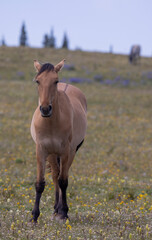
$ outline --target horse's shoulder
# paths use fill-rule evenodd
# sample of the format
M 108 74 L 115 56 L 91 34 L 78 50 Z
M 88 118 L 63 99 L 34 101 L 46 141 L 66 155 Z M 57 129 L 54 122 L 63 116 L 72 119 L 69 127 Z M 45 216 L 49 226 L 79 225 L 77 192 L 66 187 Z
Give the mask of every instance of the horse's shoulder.
M 72 85 L 64 83 L 59 83 L 58 89 L 61 95 L 66 95 L 74 108 L 75 105 L 82 105 L 82 106 L 86 112 L 87 110 L 87 106 L 86 99 L 82 91 L 78 88 Z

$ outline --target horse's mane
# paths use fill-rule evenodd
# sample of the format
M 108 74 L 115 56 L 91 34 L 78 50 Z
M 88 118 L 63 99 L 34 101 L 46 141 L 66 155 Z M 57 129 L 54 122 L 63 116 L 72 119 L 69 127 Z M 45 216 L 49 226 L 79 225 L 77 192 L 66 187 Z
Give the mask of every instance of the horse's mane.
M 43 64 L 40 70 L 37 75 L 37 76 L 44 72 L 45 71 L 50 72 L 48 71 L 53 71 L 54 70 L 54 66 L 53 65 L 49 63 L 44 63 L 46 64 Z

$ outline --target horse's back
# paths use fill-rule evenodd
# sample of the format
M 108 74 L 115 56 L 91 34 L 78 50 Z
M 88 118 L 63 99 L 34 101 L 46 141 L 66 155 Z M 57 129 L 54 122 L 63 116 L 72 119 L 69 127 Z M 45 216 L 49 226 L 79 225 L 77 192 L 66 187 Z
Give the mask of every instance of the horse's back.
M 58 90 L 60 91 L 64 91 L 65 93 L 68 97 L 72 106 L 73 110 L 73 136 L 72 145 L 78 147 L 75 145 L 79 145 L 84 138 L 86 132 L 87 118 L 86 120 L 87 106 L 86 99 L 84 95 L 81 90 L 76 87 L 72 85 L 63 83 L 59 83 L 58 86 Z
M 58 86 L 58 90 L 63 91 L 64 91 L 69 98 L 71 103 L 72 103 L 72 105 L 76 103 L 77 102 L 79 102 L 82 106 L 85 112 L 87 112 L 87 104 L 86 99 L 84 95 L 81 90 L 74 86 L 69 84 L 63 83 L 59 83 Z

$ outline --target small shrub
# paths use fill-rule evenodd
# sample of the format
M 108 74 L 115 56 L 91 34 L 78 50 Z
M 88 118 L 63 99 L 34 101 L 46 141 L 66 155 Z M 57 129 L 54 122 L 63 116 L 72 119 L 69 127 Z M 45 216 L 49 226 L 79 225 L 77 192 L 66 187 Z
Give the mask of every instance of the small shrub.
M 72 63 L 71 65 L 65 64 L 64 67 L 65 70 L 70 71 L 74 71 L 75 69 L 75 67 Z

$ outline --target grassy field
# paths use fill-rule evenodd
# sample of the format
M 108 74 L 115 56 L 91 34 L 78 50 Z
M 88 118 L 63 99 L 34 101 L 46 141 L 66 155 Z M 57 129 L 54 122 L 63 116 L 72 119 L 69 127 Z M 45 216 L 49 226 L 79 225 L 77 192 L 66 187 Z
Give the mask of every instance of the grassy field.
M 0 47 L 0 80 L 27 80 L 31 81 L 34 75 L 33 66 L 33 60 L 36 59 L 42 62 L 51 62 L 52 64 L 56 64 L 65 58 L 66 60 L 66 65 L 72 65 L 73 67 L 69 72 L 66 67 L 61 74 L 61 78 L 66 79 L 75 77 L 89 79 L 91 80 L 94 79 L 97 81 L 104 80 L 116 80 L 114 81 L 123 80 L 128 80 L 133 81 L 144 84 L 151 83 L 152 81 L 152 58 L 141 58 L 140 64 L 134 66 L 128 63 L 128 56 L 124 55 L 118 55 L 106 53 L 90 52 L 74 51 L 70 51 L 62 49 L 55 50 L 53 49 L 42 49 L 22 48 Z
M 0 110 L 0 240 L 18 239 L 75 240 L 97 239 L 102 240 L 115 240 L 119 239 L 148 240 L 152 239 L 152 121 L 152 90 L 151 79 L 152 59 L 142 58 L 139 66 L 129 66 L 127 56 L 109 54 L 74 52 L 59 50 L 7 48 L 0 48 L 0 97 L 1 101 Z M 85 143 L 76 156 L 70 171 L 68 193 L 69 219 L 66 223 L 61 223 L 51 220 L 54 200 L 54 188 L 50 173 L 46 173 L 46 180 L 47 184 L 41 200 L 41 213 L 37 226 L 29 223 L 34 202 L 35 194 L 34 184 L 36 177 L 36 169 L 35 146 L 30 135 L 30 124 L 33 112 L 37 105 L 37 94 L 36 85 L 31 81 L 34 76 L 33 59 L 37 58 L 42 61 L 59 62 L 64 56 L 67 60 L 67 64 L 74 64 L 74 70 L 64 70 L 60 74 L 60 79 L 80 78 L 93 80 L 89 83 L 75 84 L 85 93 L 88 104 L 88 128 Z M 106 79 L 113 80 L 118 76 L 122 79 L 114 84 L 105 81 Z M 102 79 L 93 79 L 98 74 L 102 74 Z M 129 79 L 129 84 L 123 84 L 124 80 Z

